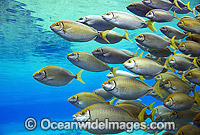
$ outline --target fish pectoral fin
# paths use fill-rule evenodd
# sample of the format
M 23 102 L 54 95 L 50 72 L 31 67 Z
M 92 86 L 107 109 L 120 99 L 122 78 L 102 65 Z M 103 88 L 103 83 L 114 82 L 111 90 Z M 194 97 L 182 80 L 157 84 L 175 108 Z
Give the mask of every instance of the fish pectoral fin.
M 47 77 L 47 80 L 54 80 L 55 76 L 50 76 L 52 77 Z
M 69 32 L 73 29 L 72 28 L 68 28 L 66 29 L 62 29 L 64 33 L 71 33 Z
M 105 57 L 108 57 L 111 53 L 112 52 L 109 52 L 101 54 Z

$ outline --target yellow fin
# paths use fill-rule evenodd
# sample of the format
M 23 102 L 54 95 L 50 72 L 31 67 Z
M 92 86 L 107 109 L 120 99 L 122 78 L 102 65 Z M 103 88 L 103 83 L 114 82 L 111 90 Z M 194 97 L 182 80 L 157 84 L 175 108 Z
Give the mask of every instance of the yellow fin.
M 149 21 L 145 21 L 147 22 L 147 26 L 154 32 L 158 31 L 157 30 L 154 25 L 156 23 L 154 21 L 148 20 Z
M 107 39 L 106 37 L 107 33 L 111 30 L 105 30 L 107 31 L 100 32 L 101 38 L 103 39 L 108 43 L 110 43 Z
M 186 5 L 189 10 L 192 11 L 193 11 L 190 7 L 189 3 L 190 5 L 190 0 Z
M 174 13 L 174 17 L 179 20 L 181 19 L 177 16 L 175 10 Z
M 127 34 L 130 35 L 128 31 L 129 30 L 124 29 Z
M 143 50 L 142 53 L 137 57 L 142 57 L 143 55 Z
M 173 36 L 171 40 L 170 38 L 170 42 L 171 42 L 173 47 L 177 49 L 178 49 L 178 48 L 175 43 L 175 36 Z
M 84 70 L 83 69 L 79 71 L 76 75 L 76 79 L 83 83 L 84 84 L 86 83 L 82 80 L 81 75 Z
M 140 121 L 140 122 L 144 122 L 144 117 L 147 107 L 146 107 L 142 109 L 138 116 L 138 117 Z
M 195 99 L 196 103 L 200 106 L 200 102 L 199 95 L 198 96 L 199 89 L 198 89 L 195 94 Z
M 118 76 L 116 74 L 116 70 L 121 67 L 111 67 L 110 69 L 114 76 Z
M 195 10 L 195 6 L 192 10 L 193 14 L 196 16 Z
M 136 51 L 133 56 L 136 57 L 137 57 L 138 53 L 138 51 Z
M 186 72 L 184 72 L 181 77 L 181 79 L 185 82 L 186 82 L 185 73 Z
M 153 111 L 153 105 L 156 103 L 154 102 L 152 103 L 148 106 L 149 110 Z
M 152 121 L 154 121 L 154 117 L 156 109 L 157 108 L 154 108 L 151 114 L 152 118 Z
M 118 98 L 114 98 L 108 102 L 110 105 L 113 105 L 114 101 Z
M 143 76 L 139 75 L 140 80 L 145 83 L 144 81 L 145 79 Z
M 200 65 L 199 67 L 200 63 L 198 62 L 198 58 L 196 56 L 193 61 L 194 65 L 198 68 L 200 68 Z
M 182 10 L 182 9 L 178 4 L 177 0 L 174 0 L 174 3 L 178 8 Z
M 159 80 L 155 83 L 154 88 L 155 91 L 157 95 L 158 93 L 158 97 L 159 95 L 162 99 L 163 97 L 163 96 L 161 92 L 160 91 L 160 84 L 161 80 Z
M 125 39 L 131 42 L 132 42 L 129 38 L 127 33 L 124 34 Z

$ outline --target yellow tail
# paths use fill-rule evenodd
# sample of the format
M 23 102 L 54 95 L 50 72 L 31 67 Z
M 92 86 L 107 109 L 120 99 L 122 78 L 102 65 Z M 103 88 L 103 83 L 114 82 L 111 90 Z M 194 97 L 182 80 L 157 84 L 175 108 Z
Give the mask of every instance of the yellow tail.
M 154 21 L 148 20 L 149 21 L 145 21 L 147 22 L 147 26 L 154 32 L 158 31 L 157 30 L 154 25 L 156 23 Z
M 131 42 L 132 42 L 129 38 L 127 33 L 125 33 L 124 36 L 125 39 Z
M 174 3 L 178 8 L 182 10 L 182 9 L 178 4 L 177 0 L 174 0 Z
M 145 107 L 145 109 L 144 107 L 140 113 L 139 112 L 138 119 L 141 121 L 139 122 L 144 122 L 144 117 L 147 107 Z
M 121 67 L 111 67 L 111 69 L 110 69 L 114 76 L 118 76 L 116 74 L 116 70 Z
M 79 71 L 76 75 L 76 79 L 83 83 L 84 84 L 86 83 L 82 80 L 81 75 L 84 70 L 83 69 Z
M 101 38 L 105 40 L 106 42 L 110 44 L 110 43 L 107 39 L 106 37 L 107 33 L 111 30 L 105 30 L 107 31 L 100 32 Z

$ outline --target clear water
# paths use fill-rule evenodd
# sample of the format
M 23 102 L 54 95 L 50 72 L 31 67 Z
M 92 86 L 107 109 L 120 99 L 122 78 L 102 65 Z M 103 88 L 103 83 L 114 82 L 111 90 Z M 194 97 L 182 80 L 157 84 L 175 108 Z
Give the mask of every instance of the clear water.
M 41 0 L 37 1 L 29 0 L 0 0 L 0 135 L 33 135 L 48 135 L 89 134 L 84 131 L 42 131 L 39 127 L 33 131 L 27 131 L 24 127 L 24 122 L 27 117 L 33 117 L 39 121 L 43 118 L 50 118 L 51 120 L 64 121 L 72 121 L 72 115 L 80 111 L 66 100 L 71 96 L 81 92 L 91 92 L 96 89 L 101 87 L 102 83 L 107 80 L 106 75 L 109 71 L 100 73 L 96 73 L 87 71 L 83 71 L 82 78 L 86 83 L 85 85 L 76 80 L 74 80 L 68 85 L 61 87 L 52 87 L 41 84 L 32 78 L 32 74 L 43 67 L 48 66 L 60 66 L 69 70 L 75 74 L 81 69 L 74 66 L 66 59 L 66 54 L 77 51 L 85 51 L 90 52 L 99 47 L 105 46 L 94 41 L 83 43 L 75 43 L 69 42 L 61 38 L 51 31 L 49 27 L 52 23 L 61 20 L 75 20 L 86 15 L 101 15 L 106 12 L 116 10 L 129 12 L 126 8 L 127 5 L 133 2 L 132 0 L 125 0 L 121 1 L 115 0 L 96 0 L 98 1 L 90 0 L 85 1 L 75 0 Z M 130 38 L 134 43 L 124 40 L 119 43 L 110 45 L 117 48 L 126 49 L 134 52 L 138 49 L 134 40 L 135 36 L 143 32 L 152 32 L 148 29 L 138 29 L 140 30 L 129 31 L 130 35 Z M 152 98 L 146 96 L 141 99 L 143 103 L 148 104 L 156 101 L 156 105 L 163 104 L 162 103 Z M 167 23 L 156 23 L 156 28 L 159 29 L 161 26 L 168 25 L 176 27 L 178 20 L 174 20 L 173 22 Z M 200 3 L 199 1 L 193 0 L 191 2 L 191 8 Z M 148 134 L 143 131 L 137 131 L 133 134 Z M 125 31 L 118 29 L 114 29 L 123 35 Z M 149 80 L 151 81 L 146 81 L 149 85 L 153 85 L 155 81 Z M 111 65 L 114 66 L 119 66 L 125 70 L 122 65 Z M 193 16 L 193 14 L 189 12 L 188 16 Z M 156 34 L 162 35 L 158 30 Z M 182 0 L 186 3 L 188 1 Z

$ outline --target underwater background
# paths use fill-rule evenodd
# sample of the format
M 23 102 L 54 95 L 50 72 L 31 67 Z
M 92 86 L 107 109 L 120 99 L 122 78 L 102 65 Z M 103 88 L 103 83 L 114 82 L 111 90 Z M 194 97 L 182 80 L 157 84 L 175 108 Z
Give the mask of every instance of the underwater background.
M 90 134 L 85 131 L 64 131 L 53 130 L 43 131 L 39 126 L 33 131 L 29 131 L 24 128 L 24 121 L 29 117 L 34 117 L 39 123 L 42 118 L 48 118 L 54 121 L 73 121 L 72 115 L 81 110 L 70 104 L 67 100 L 71 96 L 81 92 L 91 92 L 96 89 L 101 88 L 101 84 L 107 80 L 106 75 L 111 71 L 101 72 L 96 72 L 83 71 L 82 78 L 86 84 L 83 84 L 74 79 L 70 84 L 60 87 L 53 87 L 41 84 L 32 78 L 33 73 L 46 66 L 60 66 L 76 74 L 80 69 L 72 64 L 67 60 L 66 55 L 72 52 L 81 51 L 91 52 L 97 48 L 105 45 L 93 41 L 80 43 L 66 41 L 54 33 L 49 27 L 51 24 L 60 20 L 76 20 L 81 17 L 88 15 L 101 15 L 109 11 L 122 11 L 130 13 L 126 8 L 126 6 L 133 2 L 140 1 L 142 0 L 102 0 L 89 0 L 85 1 L 77 0 L 0 0 L 0 135 L 63 135 L 67 134 L 79 135 Z M 129 50 L 133 52 L 142 52 L 135 43 L 134 39 L 138 34 L 146 32 L 152 32 L 150 29 L 146 28 L 145 29 L 129 30 L 130 35 L 129 38 L 134 42 L 132 43 L 126 40 L 108 46 Z M 156 34 L 164 36 L 159 30 L 159 28 L 165 25 L 173 26 L 178 29 L 177 24 L 178 20 L 176 18 L 174 21 L 165 23 L 156 23 L 155 26 L 158 30 Z M 149 96 L 145 96 L 141 98 L 143 104 L 149 105 L 156 100 L 154 107 L 163 103 Z M 192 8 L 200 3 L 200 0 L 191 0 L 190 7 Z M 131 134 L 145 135 L 149 133 L 143 131 L 135 131 Z M 156 82 L 153 80 L 145 80 L 145 82 L 151 86 Z M 124 35 L 125 31 L 117 28 L 113 29 L 123 35 Z M 127 70 L 121 65 L 112 64 L 111 67 L 120 66 L 120 70 Z M 178 18 L 186 15 L 177 14 Z M 187 16 L 194 16 L 192 13 L 188 13 Z M 186 0 L 182 0 L 185 3 L 189 2 Z M 119 134 L 129 134 L 124 132 Z

